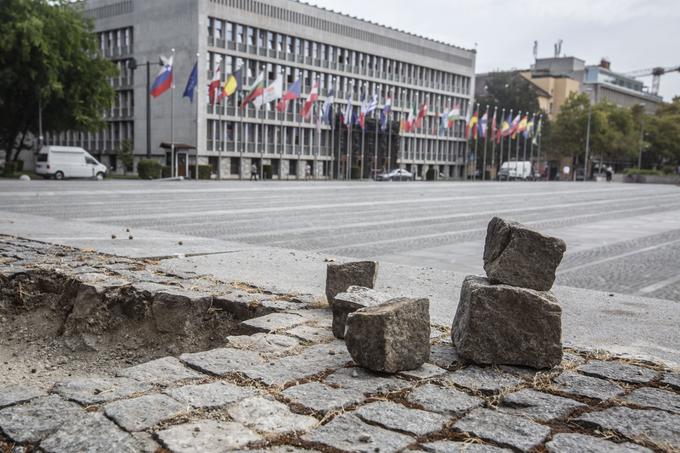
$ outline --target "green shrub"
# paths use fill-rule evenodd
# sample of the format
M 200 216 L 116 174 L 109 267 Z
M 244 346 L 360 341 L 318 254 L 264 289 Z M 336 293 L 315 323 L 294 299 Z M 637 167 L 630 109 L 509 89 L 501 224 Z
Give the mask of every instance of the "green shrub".
M 137 167 L 137 171 L 139 178 L 144 179 L 156 179 L 161 177 L 162 166 L 159 162 L 155 160 L 146 159 L 144 160 L 140 160 Z
M 199 165 L 198 167 L 199 175 L 199 179 L 204 180 L 211 178 L 212 171 L 212 167 L 209 165 Z M 189 179 L 195 179 L 196 175 L 195 170 L 195 165 L 189 165 Z
M 166 165 L 167 166 L 162 166 L 161 173 L 162 178 L 169 178 L 172 176 L 171 173 L 171 167 Z
M 638 176 L 636 175 L 645 176 L 662 176 L 665 174 L 659 170 L 645 169 L 633 168 L 629 168 L 624 170 L 624 175 L 629 176 Z

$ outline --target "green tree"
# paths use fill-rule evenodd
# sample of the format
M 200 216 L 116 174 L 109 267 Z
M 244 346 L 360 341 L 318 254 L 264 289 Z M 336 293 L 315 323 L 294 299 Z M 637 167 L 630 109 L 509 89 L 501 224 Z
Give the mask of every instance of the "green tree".
M 103 125 L 101 112 L 112 104 L 114 92 L 109 83 L 109 78 L 116 75 L 116 69 L 114 65 L 101 57 L 98 53 L 92 22 L 84 19 L 80 7 L 66 0 L 2 0 L 0 11 L 0 114 L 0 147 L 7 151 L 7 160 L 16 160 L 20 151 L 30 146 L 30 136 L 38 132 L 38 113 L 41 108 L 44 128 L 55 133 L 67 130 L 95 131 Z
M 551 129 L 547 148 L 554 154 L 560 156 L 571 156 L 574 164 L 582 163 L 585 159 L 585 153 L 589 111 L 590 113 L 590 158 L 597 157 L 604 160 L 617 160 L 630 159 L 636 155 L 639 129 L 635 125 L 633 112 L 629 109 L 619 107 L 607 102 L 602 102 L 591 107 L 589 97 L 585 94 L 572 93 L 561 109 Z
M 677 167 L 680 163 L 680 97 L 675 97 L 672 102 L 662 105 L 653 116 L 645 116 L 642 123 L 638 122 L 643 128 L 645 133 L 644 140 L 644 147 L 643 162 L 655 167 L 660 167 L 665 165 Z
M 488 105 L 492 108 L 497 105 L 499 113 L 504 107 L 507 114 L 511 108 L 515 112 L 539 112 L 539 103 L 536 89 L 529 81 L 516 72 L 495 72 L 490 74 L 486 81 L 486 95 L 480 96 L 476 100 L 480 105 L 480 107 Z
M 123 167 L 124 176 L 128 171 L 132 170 L 134 163 L 134 157 L 132 148 L 132 144 L 130 140 L 126 140 L 122 142 L 120 147 L 117 151 L 117 156 L 121 163 Z

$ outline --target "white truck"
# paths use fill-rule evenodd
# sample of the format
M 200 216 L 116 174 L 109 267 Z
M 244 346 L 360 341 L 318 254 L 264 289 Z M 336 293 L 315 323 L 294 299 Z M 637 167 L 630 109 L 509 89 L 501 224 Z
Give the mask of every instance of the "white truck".
M 534 176 L 532 172 L 532 163 L 529 161 L 512 161 L 510 162 L 503 162 L 499 171 L 498 176 L 498 180 L 528 180 L 533 179 Z
M 36 164 L 35 173 L 42 176 L 47 179 L 52 178 L 59 180 L 66 178 L 90 178 L 103 179 L 107 173 L 107 167 L 100 163 L 84 149 L 79 147 L 53 146 L 44 146 L 36 157 Z

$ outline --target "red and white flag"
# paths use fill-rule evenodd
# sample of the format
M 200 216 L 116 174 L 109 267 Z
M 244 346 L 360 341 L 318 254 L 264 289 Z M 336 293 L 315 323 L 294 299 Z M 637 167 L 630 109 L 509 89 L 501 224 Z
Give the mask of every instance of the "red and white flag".
M 319 83 L 317 80 L 313 85 L 312 89 L 303 107 L 301 112 L 301 116 L 305 119 L 309 119 L 314 103 L 318 100 L 319 94 Z
M 220 67 L 218 66 L 214 74 L 212 79 L 209 84 L 209 96 L 210 104 L 213 105 L 222 97 L 218 96 L 218 92 L 221 92 L 220 88 L 221 82 L 220 71 Z

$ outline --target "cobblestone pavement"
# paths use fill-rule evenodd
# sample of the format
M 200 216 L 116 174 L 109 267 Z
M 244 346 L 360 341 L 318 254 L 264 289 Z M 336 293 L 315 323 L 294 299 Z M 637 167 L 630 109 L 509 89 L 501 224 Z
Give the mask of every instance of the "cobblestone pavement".
M 29 373 L 21 382 L 0 385 L 0 451 L 93 452 L 193 452 L 214 451 L 301 452 L 394 452 L 401 451 L 454 452 L 541 451 L 558 452 L 607 451 L 639 452 L 680 450 L 680 372 L 652 363 L 617 359 L 605 351 L 565 350 L 561 366 L 541 372 L 513 367 L 478 367 L 459 361 L 448 330 L 433 328 L 430 362 L 419 369 L 394 375 L 376 375 L 355 366 L 344 344 L 331 336 L 331 312 L 305 295 L 276 295 L 205 279 L 198 275 L 159 275 L 153 262 L 115 258 L 32 242 L 5 238 L 0 242 L 1 315 L 16 318 L 30 312 L 34 304 L 55 302 L 56 297 L 31 298 L 33 289 L 56 294 L 58 288 L 46 273 L 65 276 L 68 283 L 59 300 L 64 304 L 73 301 L 61 335 L 81 336 L 98 325 L 97 335 L 112 334 L 120 324 L 97 324 L 97 311 L 81 312 L 86 307 L 105 306 L 107 315 L 145 318 L 136 303 L 150 310 L 156 329 L 177 331 L 202 314 L 179 311 L 208 301 L 204 313 L 218 309 L 230 313 L 240 322 L 210 349 L 182 352 L 129 366 L 123 364 L 111 372 L 73 374 L 38 385 Z M 102 297 L 78 306 L 79 293 L 94 286 Z M 158 303 L 165 304 L 154 314 L 153 306 Z
M 673 186 L 581 183 L 327 183 L 249 183 L 235 182 L 213 183 L 154 183 L 135 181 L 72 181 L 62 182 L 34 181 L 26 185 L 0 180 L 0 211 L 31 214 L 55 218 L 147 229 L 194 236 L 358 258 L 368 258 L 418 266 L 429 266 L 466 273 L 481 271 L 481 249 L 487 223 L 492 215 L 501 215 L 567 239 L 569 247 L 557 284 L 676 300 L 680 292 L 680 281 L 674 264 L 680 259 L 680 188 Z

